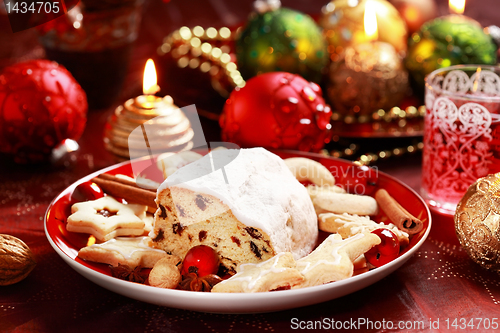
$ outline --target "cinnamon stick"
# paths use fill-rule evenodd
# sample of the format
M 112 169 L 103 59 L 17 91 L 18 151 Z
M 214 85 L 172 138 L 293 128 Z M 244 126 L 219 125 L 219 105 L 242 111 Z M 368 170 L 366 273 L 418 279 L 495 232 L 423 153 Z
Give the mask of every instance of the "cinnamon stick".
M 135 187 L 139 187 L 136 182 L 130 179 L 119 177 L 118 176 L 104 173 L 102 175 L 101 173 L 98 177 L 103 179 L 112 181 Z
M 102 190 L 110 195 L 125 199 L 127 202 L 145 205 L 154 209 L 156 208 L 156 191 L 142 188 L 132 181 L 107 174 L 102 174 L 92 179 Z
M 403 207 L 384 189 L 379 189 L 375 194 L 375 198 L 379 206 L 385 213 L 391 221 L 393 223 L 401 230 L 406 232 L 409 234 L 415 234 L 419 232 L 423 229 L 423 222 L 419 219 L 414 216 L 410 213 Z

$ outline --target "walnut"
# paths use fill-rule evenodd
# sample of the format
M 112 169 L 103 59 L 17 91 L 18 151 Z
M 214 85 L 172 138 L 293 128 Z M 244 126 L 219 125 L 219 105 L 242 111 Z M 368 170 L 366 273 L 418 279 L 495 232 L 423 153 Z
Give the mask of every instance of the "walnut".
M 33 254 L 27 245 L 19 239 L 13 236 L 4 234 L 0 234 L 0 286 L 14 284 L 26 278 L 36 265 Z
M 151 271 L 149 275 L 149 285 L 157 287 L 171 289 L 175 289 L 178 285 L 181 280 L 181 275 L 178 267 L 173 262 L 172 258 L 166 257 L 159 260 L 154 266 Z

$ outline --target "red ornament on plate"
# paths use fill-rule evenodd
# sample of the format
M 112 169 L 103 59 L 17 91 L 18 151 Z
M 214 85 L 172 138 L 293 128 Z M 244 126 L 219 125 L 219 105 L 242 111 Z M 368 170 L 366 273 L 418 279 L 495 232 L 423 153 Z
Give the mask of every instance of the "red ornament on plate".
M 46 160 L 50 155 L 52 149 L 65 139 L 77 140 L 82 134 L 86 123 L 87 101 L 85 93 L 80 86 L 66 69 L 54 62 L 46 60 L 34 60 L 15 64 L 6 68 L 0 76 L 0 151 L 14 156 L 15 162 L 34 162 Z
M 202 277 L 211 274 L 215 274 L 218 272 L 220 260 L 218 255 L 211 247 L 204 245 L 198 245 L 191 248 L 186 254 L 182 264 L 181 274 L 186 275 L 192 271 L 196 273 L 198 277 Z
M 309 82 L 297 75 L 284 72 L 272 72 L 256 76 L 247 81 L 243 88 L 236 88 L 231 94 L 224 107 L 223 113 L 220 119 L 220 125 L 222 129 L 222 140 L 235 143 L 243 147 L 261 147 L 279 149 L 295 149 L 303 151 L 318 151 L 323 148 L 324 144 L 330 141 L 330 126 L 331 109 L 324 101 L 320 87 L 316 83 Z
M 397 237 L 392 231 L 388 229 L 380 228 L 371 232 L 380 237 L 381 243 L 368 250 L 364 255 L 367 261 L 371 264 L 376 267 L 380 267 L 386 264 L 395 259 L 399 256 L 400 249 L 400 245 L 399 241 Z

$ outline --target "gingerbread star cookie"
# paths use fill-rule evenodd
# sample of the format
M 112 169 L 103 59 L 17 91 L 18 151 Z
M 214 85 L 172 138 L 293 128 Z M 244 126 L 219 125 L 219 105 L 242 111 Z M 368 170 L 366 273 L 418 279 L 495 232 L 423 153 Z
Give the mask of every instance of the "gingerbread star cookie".
M 290 288 L 302 282 L 304 278 L 295 268 L 295 261 L 291 253 L 287 252 L 283 252 L 263 262 L 256 264 L 243 264 L 239 266 L 238 273 L 228 279 L 217 284 L 213 287 L 212 292 L 225 292 L 229 293 L 250 292 L 262 292 L 285 288 Z
M 96 200 L 77 203 L 72 206 L 72 214 L 68 217 L 67 222 L 66 229 L 71 232 L 88 233 L 93 235 L 99 241 L 103 242 L 118 236 L 139 236 L 143 234 L 145 225 L 143 219 L 146 215 L 147 206 L 134 204 L 122 204 L 110 196 L 106 196 Z
M 376 235 L 371 233 L 361 233 L 343 240 L 341 235 L 337 234 L 331 234 L 312 252 L 307 256 L 301 259 L 297 260 L 296 269 L 304 276 L 304 280 L 299 284 L 292 287 L 293 289 L 324 284 L 330 282 L 341 280 L 353 276 L 353 261 L 370 249 L 381 242 L 380 238 Z
M 156 262 L 165 257 L 171 256 L 164 251 L 148 246 L 151 242 L 151 238 L 146 236 L 142 237 L 119 237 L 112 239 L 100 244 L 94 244 L 80 249 L 78 256 L 82 259 L 95 262 L 104 263 L 114 266 L 123 265 L 133 268 L 140 266 L 144 268 L 152 268 Z

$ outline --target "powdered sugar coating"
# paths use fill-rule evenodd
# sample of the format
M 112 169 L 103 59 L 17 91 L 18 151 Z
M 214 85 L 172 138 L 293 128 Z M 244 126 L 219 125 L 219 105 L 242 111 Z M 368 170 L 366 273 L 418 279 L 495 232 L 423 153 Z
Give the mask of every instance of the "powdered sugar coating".
M 262 148 L 252 148 L 236 150 L 232 149 L 213 151 L 202 158 L 181 168 L 165 180 L 158 189 L 158 193 L 168 187 L 175 186 L 214 196 L 227 205 L 238 220 L 248 226 L 260 229 L 269 235 L 275 252 L 291 252 L 296 260 L 311 252 L 316 245 L 318 234 L 317 217 L 312 203 L 305 187 L 298 182 L 280 157 Z M 213 172 L 212 165 L 216 165 Z

